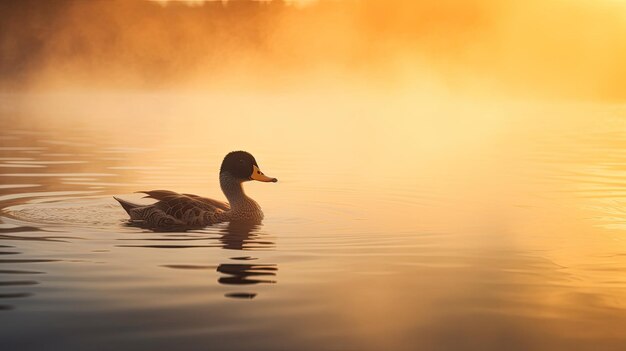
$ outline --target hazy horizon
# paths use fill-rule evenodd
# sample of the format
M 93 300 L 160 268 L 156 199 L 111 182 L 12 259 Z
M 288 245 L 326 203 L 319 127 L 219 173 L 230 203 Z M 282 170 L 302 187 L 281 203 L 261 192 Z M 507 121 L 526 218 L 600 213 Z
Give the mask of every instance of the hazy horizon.
M 615 1 L 527 1 L 523 3 L 508 3 L 490 0 L 446 1 L 376 1 L 372 0 L 291 2 L 275 1 L 206 1 L 184 2 L 99 0 L 89 1 L 58 0 L 45 2 L 30 0 L 0 3 L 0 89 L 4 92 L 75 90 L 266 90 L 350 87 L 400 91 L 415 87 L 443 89 L 450 92 L 496 93 L 508 96 L 623 101 L 626 93 L 626 3 Z

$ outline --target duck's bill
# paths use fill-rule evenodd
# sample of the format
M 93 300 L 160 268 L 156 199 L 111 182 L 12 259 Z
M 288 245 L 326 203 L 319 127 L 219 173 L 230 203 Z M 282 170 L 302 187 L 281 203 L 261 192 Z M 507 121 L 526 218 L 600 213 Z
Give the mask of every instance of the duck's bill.
M 257 165 L 253 166 L 253 172 L 250 178 L 253 180 L 255 180 L 263 182 L 275 182 L 279 181 L 275 178 L 269 177 L 263 174 L 257 166 L 255 166 Z

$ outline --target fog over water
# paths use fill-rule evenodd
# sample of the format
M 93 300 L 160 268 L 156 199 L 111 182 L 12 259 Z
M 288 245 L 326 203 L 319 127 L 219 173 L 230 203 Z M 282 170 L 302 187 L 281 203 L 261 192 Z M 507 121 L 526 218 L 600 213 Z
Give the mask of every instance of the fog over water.
M 370 88 L 395 89 L 418 85 L 443 87 L 449 90 L 563 98 L 619 100 L 625 97 L 626 21 L 623 16 L 626 5 L 619 1 L 542 1 L 508 2 L 487 0 L 401 1 L 354 0 L 350 1 L 319 1 L 303 3 L 240 1 L 77 1 L 65 0 L 45 1 L 27 0 L 2 2 L 0 11 L 1 84 L 7 89 L 144 89 L 294 89 L 312 87 L 316 89 L 353 84 Z

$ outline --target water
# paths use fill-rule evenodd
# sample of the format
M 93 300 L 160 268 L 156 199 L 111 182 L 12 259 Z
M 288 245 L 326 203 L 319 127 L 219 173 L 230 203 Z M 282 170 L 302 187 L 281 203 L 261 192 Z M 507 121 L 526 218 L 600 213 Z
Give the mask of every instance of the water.
M 513 102 L 491 103 L 459 98 L 418 99 L 414 96 L 307 95 L 240 95 L 110 94 L 97 98 L 72 94 L 4 96 L 0 120 L 0 348 L 8 350 L 46 349 L 235 350 L 623 350 L 626 345 L 626 250 L 625 233 L 626 137 L 625 110 L 618 105 L 547 105 Z M 266 218 L 261 226 L 221 225 L 185 232 L 154 232 L 126 225 L 126 215 L 111 195 L 139 200 L 138 190 L 167 189 L 223 199 L 216 175 L 225 152 L 238 149 L 252 151 L 265 174 L 279 178 L 277 184 L 246 183 L 246 191 L 262 205 Z

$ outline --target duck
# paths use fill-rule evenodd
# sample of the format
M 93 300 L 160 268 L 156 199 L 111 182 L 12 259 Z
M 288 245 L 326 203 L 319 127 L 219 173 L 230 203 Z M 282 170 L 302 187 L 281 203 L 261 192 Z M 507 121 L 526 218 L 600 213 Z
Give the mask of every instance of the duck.
M 229 202 L 224 202 L 191 194 L 183 194 L 167 190 L 138 191 L 146 195 L 144 198 L 150 198 L 158 201 L 149 205 L 133 203 L 115 196 L 114 197 L 130 217 L 129 223 L 152 229 L 165 229 L 186 227 L 191 228 L 204 227 L 223 222 L 259 223 L 264 219 L 264 215 L 258 203 L 247 195 L 243 189 L 243 183 L 249 181 L 271 182 L 276 183 L 278 178 L 268 177 L 261 171 L 255 158 L 249 153 L 245 151 L 232 151 L 225 156 L 220 166 L 219 181 L 221 189 Z

